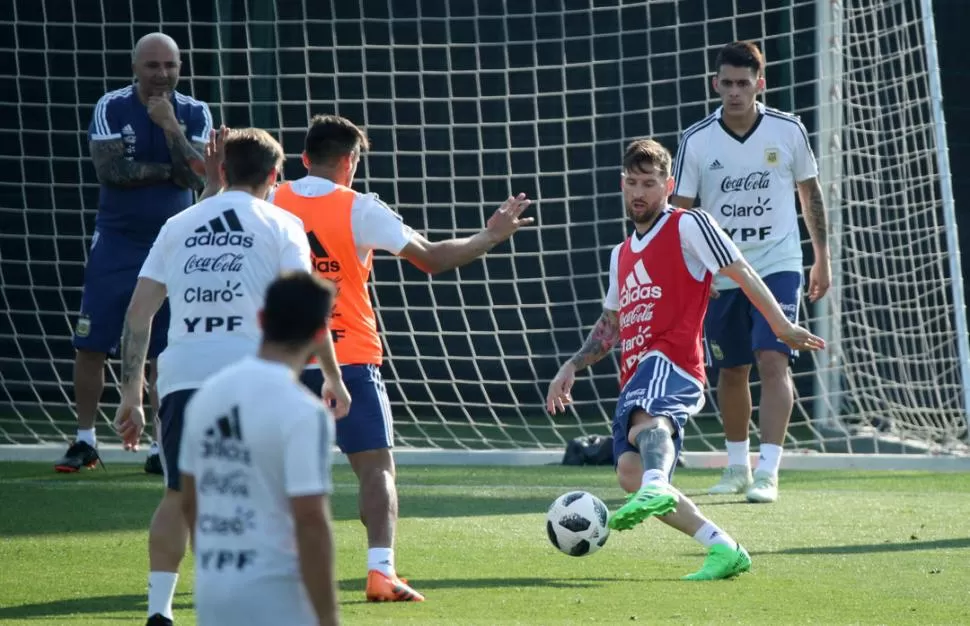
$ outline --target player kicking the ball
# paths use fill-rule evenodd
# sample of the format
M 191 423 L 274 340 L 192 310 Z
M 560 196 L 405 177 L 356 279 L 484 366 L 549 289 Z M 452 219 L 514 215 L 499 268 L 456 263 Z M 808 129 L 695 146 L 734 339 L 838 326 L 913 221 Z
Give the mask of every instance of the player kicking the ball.
M 604 311 L 580 351 L 562 366 L 548 389 L 547 408 L 552 414 L 566 409 L 577 371 L 604 358 L 619 341 L 621 345 L 620 393 L 613 421 L 613 445 L 617 476 L 621 487 L 632 495 L 609 519 L 610 529 L 628 530 L 652 515 L 703 544 L 710 550 L 702 568 L 684 579 L 707 580 L 727 578 L 748 570 L 752 562 L 746 550 L 725 532 L 702 515 L 693 502 L 669 483 L 682 445 L 684 424 L 703 407 L 704 363 L 701 336 L 713 275 L 718 272 L 735 280 L 781 341 L 795 349 L 819 350 L 825 342 L 788 320 L 768 289 L 727 236 L 704 211 L 674 209 L 666 203 L 674 185 L 670 153 L 655 140 L 641 139 L 629 144 L 623 159 L 623 191 L 627 215 L 635 224 L 635 233 L 613 249 Z

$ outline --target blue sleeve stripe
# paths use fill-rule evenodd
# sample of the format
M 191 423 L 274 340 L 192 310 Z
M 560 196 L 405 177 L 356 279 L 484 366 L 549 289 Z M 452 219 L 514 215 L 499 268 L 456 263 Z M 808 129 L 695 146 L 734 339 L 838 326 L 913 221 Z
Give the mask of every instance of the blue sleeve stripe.
M 681 176 L 683 170 L 688 139 L 696 133 L 716 121 L 716 114 L 712 114 L 685 130 L 679 146 L 674 168 L 674 175 L 675 183 L 679 188 L 679 183 Z M 674 189 L 674 195 L 677 195 L 677 189 Z

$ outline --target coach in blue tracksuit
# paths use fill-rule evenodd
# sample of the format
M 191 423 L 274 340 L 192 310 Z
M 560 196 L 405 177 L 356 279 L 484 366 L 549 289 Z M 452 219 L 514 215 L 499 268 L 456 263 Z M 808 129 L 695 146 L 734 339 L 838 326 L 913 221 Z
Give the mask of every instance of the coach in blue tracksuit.
M 194 192 L 205 184 L 202 152 L 213 125 L 208 105 L 175 91 L 181 65 L 178 46 L 172 38 L 159 32 L 141 37 L 133 52 L 133 70 L 137 80 L 132 85 L 104 94 L 97 103 L 88 133 L 90 151 L 101 187 L 96 225 L 86 268 L 81 308 L 73 336 L 76 350 L 74 383 L 78 428 L 77 438 L 54 468 L 61 472 L 74 472 L 98 463 L 94 428 L 98 405 L 104 386 L 104 365 L 107 354 L 117 351 L 126 312 L 139 271 L 160 228 L 168 218 L 194 203 Z M 165 346 L 169 315 L 167 302 L 155 317 L 149 354 L 152 405 L 157 413 L 157 396 L 154 392 L 155 358 Z M 146 471 L 153 471 L 157 463 L 157 456 L 146 461 Z

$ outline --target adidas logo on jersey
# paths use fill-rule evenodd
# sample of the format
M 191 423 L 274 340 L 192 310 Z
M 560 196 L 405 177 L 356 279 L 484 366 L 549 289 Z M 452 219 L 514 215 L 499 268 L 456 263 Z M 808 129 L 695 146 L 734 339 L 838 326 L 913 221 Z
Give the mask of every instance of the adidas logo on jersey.
M 314 232 L 310 231 L 307 236 L 312 255 L 312 263 L 317 272 L 326 273 L 339 272 L 341 267 L 339 261 L 330 258 L 330 255 L 320 240 Z
M 247 465 L 251 463 L 250 451 L 243 441 L 238 406 L 233 406 L 229 413 L 217 419 L 215 425 L 205 430 L 205 438 L 202 444 L 202 458 L 214 457 L 229 462 L 241 463 Z
M 718 170 L 723 169 L 723 165 L 716 159 L 710 164 L 709 169 L 712 170 Z
M 638 259 L 634 265 L 633 271 L 628 274 L 625 279 L 621 291 L 619 303 L 621 307 L 651 299 L 659 299 L 662 295 L 662 287 L 655 285 L 647 272 L 642 259 Z
M 252 247 L 254 240 L 253 236 L 245 232 L 234 209 L 230 209 L 194 230 L 195 234 L 186 239 L 185 247 L 190 248 L 201 246 L 215 246 L 224 247 L 228 246 L 248 248 Z

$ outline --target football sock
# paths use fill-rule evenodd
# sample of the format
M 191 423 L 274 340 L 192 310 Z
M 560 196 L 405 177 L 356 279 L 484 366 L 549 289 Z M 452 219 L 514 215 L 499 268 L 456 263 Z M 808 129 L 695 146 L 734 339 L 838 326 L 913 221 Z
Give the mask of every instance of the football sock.
M 641 456 L 641 460 L 644 470 L 659 470 L 663 476 L 668 476 L 675 462 L 675 448 L 669 431 L 661 426 L 642 430 L 636 435 L 635 442 Z
M 78 429 L 76 439 L 78 441 L 86 442 L 93 447 L 97 445 L 96 444 L 95 429 Z
M 643 472 L 641 487 L 649 485 L 661 485 L 669 483 L 667 477 L 661 470 L 651 469 Z
M 173 619 L 172 607 L 178 575 L 176 572 L 151 572 L 149 576 L 148 603 L 148 617 L 159 614 L 169 619 Z
M 375 570 L 379 571 L 387 576 L 391 577 L 395 576 L 394 556 L 392 548 L 369 548 L 367 554 L 368 566 L 368 570 Z
M 694 539 L 696 540 L 707 548 L 717 545 L 723 545 L 731 549 L 736 550 L 738 545 L 736 541 L 716 525 L 707 520 L 704 525 L 694 534 Z
M 760 448 L 759 462 L 756 470 L 769 472 L 773 476 L 777 476 L 779 469 L 782 453 L 782 447 L 774 444 L 767 444 L 761 443 Z
M 750 443 L 748 439 L 736 442 L 730 441 L 726 441 L 726 448 L 728 455 L 728 465 L 734 465 L 749 466 Z

